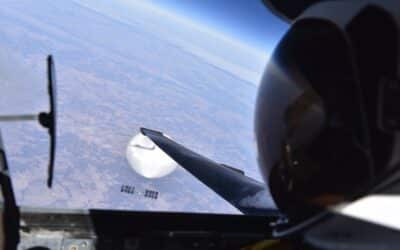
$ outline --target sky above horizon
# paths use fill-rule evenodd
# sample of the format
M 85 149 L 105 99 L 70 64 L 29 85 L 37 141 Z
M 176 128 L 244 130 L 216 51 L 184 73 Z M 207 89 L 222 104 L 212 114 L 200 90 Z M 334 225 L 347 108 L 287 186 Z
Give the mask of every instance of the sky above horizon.
M 197 2 L 191 1 L 177 2 L 173 6 L 173 1 L 169 1 L 167 8 L 164 0 L 149 0 L 145 1 L 131 0 L 73 0 L 78 4 L 133 27 L 138 25 L 148 30 L 155 36 L 163 39 L 168 38 L 173 43 L 210 62 L 251 83 L 258 85 L 265 67 L 274 48 L 283 34 L 286 30 L 286 24 L 282 27 L 276 27 L 281 21 L 276 17 L 272 16 L 266 7 L 257 0 L 249 0 L 248 4 L 234 1 L 228 6 L 232 6 L 231 17 L 224 17 L 222 12 L 212 18 L 195 18 L 195 14 L 210 13 L 218 9 L 216 5 L 225 2 L 222 0 L 199 7 L 195 6 Z M 252 8 L 257 10 L 261 13 L 256 22 L 265 26 L 275 27 L 276 31 L 266 28 L 267 31 L 271 30 L 268 34 L 261 31 L 254 31 L 247 35 L 243 35 L 243 32 L 255 26 L 251 24 L 249 18 L 243 18 L 250 12 L 255 12 Z M 138 23 L 134 16 L 142 16 L 145 12 L 151 14 Z M 182 14 L 181 8 L 187 9 L 189 5 L 195 9 L 185 11 L 188 15 Z M 240 7 L 237 3 L 242 3 L 242 12 L 232 11 Z M 210 22 L 225 22 L 224 27 L 214 24 Z M 239 25 L 234 24 L 237 19 L 246 20 Z M 235 32 L 228 32 L 226 28 L 232 28 Z M 261 45 L 254 45 L 256 40 Z
M 260 0 L 237 0 L 233 1 L 229 0 L 200 0 L 148 0 L 154 5 L 179 16 L 184 17 L 202 25 L 213 29 L 237 40 L 260 51 L 270 54 L 273 49 L 289 26 L 289 25 L 272 14 L 263 4 Z

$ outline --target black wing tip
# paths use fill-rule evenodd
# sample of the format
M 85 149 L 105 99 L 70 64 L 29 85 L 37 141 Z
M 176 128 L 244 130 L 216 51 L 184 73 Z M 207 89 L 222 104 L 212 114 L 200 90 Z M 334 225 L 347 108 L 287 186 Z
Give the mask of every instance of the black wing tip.
M 141 126 L 140 131 L 141 133 L 146 136 L 149 135 L 154 134 L 163 136 L 163 133 L 159 131 L 154 130 L 142 127 Z

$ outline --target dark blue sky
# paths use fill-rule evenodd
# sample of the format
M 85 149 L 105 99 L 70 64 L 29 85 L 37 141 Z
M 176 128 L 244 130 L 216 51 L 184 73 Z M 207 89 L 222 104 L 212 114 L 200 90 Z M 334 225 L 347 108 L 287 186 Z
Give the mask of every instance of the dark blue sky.
M 222 32 L 243 42 L 258 49 L 271 51 L 289 26 L 275 16 L 262 4 L 261 0 L 150 0 L 155 4 L 163 8 L 194 20 L 195 22 L 204 24 Z

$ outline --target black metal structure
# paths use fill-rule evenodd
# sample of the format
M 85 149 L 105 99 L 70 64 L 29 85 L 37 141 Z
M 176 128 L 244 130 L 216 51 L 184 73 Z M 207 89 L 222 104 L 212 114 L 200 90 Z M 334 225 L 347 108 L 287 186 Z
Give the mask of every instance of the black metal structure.
M 1 210 L 2 210 L 0 227 L 2 228 L 3 235 L 0 235 L 0 244 L 3 249 L 9 250 L 16 249 L 19 242 L 19 227 L 20 215 L 18 206 L 17 206 L 12 184 L 11 178 L 9 172 L 8 164 L 5 150 L 2 137 L 1 130 L 0 132 L 0 183 L 2 195 L 1 193 L 0 197 L 3 204 Z

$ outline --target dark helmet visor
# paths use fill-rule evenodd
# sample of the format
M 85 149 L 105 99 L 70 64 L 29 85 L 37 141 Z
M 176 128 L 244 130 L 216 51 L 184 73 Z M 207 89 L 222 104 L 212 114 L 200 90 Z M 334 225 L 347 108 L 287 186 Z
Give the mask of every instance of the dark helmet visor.
M 324 195 L 339 196 L 353 190 L 357 183 L 369 181 L 370 169 L 366 154 L 367 140 L 357 73 L 355 69 L 350 46 L 341 30 L 329 22 L 311 19 L 306 19 L 294 24 L 282 40 L 274 53 L 262 79 L 257 100 L 255 127 L 258 150 L 259 164 L 278 207 L 284 210 L 296 207 L 301 202 L 319 198 Z

